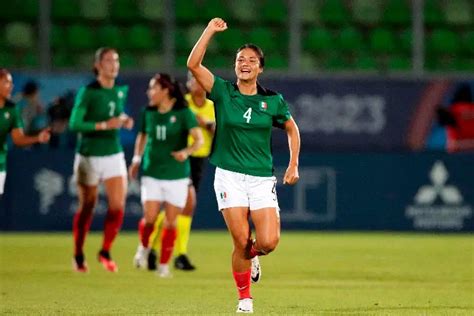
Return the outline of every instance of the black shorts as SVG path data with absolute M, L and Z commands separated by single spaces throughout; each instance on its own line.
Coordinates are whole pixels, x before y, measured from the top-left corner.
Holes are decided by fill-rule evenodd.
M 191 155 L 190 159 L 191 171 L 191 177 L 192 183 L 195 189 L 196 193 L 199 191 L 200 184 L 203 174 L 206 163 L 207 157 L 203 158 L 197 157 L 192 157 Z

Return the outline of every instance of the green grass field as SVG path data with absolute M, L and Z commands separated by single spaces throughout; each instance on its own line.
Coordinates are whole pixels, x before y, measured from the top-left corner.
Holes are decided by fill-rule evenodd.
M 306 314 L 317 315 L 474 315 L 474 240 L 472 235 L 398 234 L 384 233 L 305 233 L 283 232 L 281 243 L 275 253 L 261 259 L 263 274 L 261 282 L 252 287 L 255 314 L 296 315 Z M 77 314 L 118 315 L 151 314 L 211 315 L 234 314 L 237 300 L 230 267 L 231 242 L 227 232 L 206 232 L 195 231 L 192 235 L 190 256 L 199 269 L 194 272 L 174 271 L 173 279 L 160 279 L 151 272 L 135 269 L 131 264 L 138 240 L 135 233 L 121 233 L 114 247 L 113 255 L 120 267 L 119 273 L 113 274 L 104 270 L 94 258 L 101 241 L 101 234 L 91 234 L 86 242 L 86 253 L 91 273 L 85 275 L 72 272 L 71 263 L 72 239 L 70 234 L 1 233 L 0 242 L 0 314 L 64 315 Z

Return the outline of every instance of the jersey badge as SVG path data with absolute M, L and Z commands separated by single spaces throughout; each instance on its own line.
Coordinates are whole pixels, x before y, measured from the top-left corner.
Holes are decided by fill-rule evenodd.
M 221 192 L 220 195 L 221 200 L 225 200 L 227 197 L 227 193 L 225 192 Z
M 260 106 L 261 110 L 266 111 L 268 107 L 268 106 L 266 102 L 262 101 L 261 103 L 260 101 Z
M 123 91 L 118 91 L 118 98 L 123 98 L 124 96 L 124 95 Z
M 10 117 L 10 113 L 9 112 L 5 112 L 4 115 L 5 119 L 7 119 L 7 121 Z
M 174 115 L 170 117 L 170 123 L 175 123 L 176 121 L 176 115 L 175 117 Z

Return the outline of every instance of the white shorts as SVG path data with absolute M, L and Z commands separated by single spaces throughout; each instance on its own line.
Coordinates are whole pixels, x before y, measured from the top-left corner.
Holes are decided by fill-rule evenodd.
M 100 181 L 119 176 L 127 176 L 127 169 L 123 152 L 106 156 L 83 156 L 79 154 L 76 154 L 74 162 L 74 178 L 78 183 L 91 186 L 98 185 Z
M 275 176 L 265 177 L 254 176 L 226 170 L 216 167 L 214 183 L 214 187 L 219 210 L 232 207 L 249 207 L 250 211 L 269 207 L 279 209 L 276 190 L 277 181 Z
M 142 203 L 149 201 L 155 201 L 166 202 L 180 208 L 184 208 L 187 198 L 188 193 L 188 189 L 190 181 L 189 178 L 186 178 L 174 180 L 161 180 L 146 176 L 141 177 L 141 197 Z
M 1 196 L 4 192 L 4 188 L 6 176 L 6 172 L 5 171 L 1 171 L 3 172 L 0 172 L 0 194 Z

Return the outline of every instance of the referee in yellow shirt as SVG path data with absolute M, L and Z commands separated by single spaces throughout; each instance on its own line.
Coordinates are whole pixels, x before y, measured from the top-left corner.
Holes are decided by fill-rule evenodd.
M 178 215 L 177 222 L 177 237 L 175 247 L 175 251 L 176 257 L 174 263 L 176 269 L 190 271 L 196 268 L 192 265 L 187 255 L 188 244 L 191 228 L 192 219 L 196 204 L 196 197 L 207 161 L 212 146 L 212 142 L 215 130 L 215 120 L 214 105 L 212 101 L 206 98 L 206 93 L 189 71 L 186 85 L 189 91 L 185 97 L 191 111 L 195 114 L 203 135 L 204 143 L 200 149 L 196 151 L 190 156 L 191 170 L 191 178 L 192 182 L 189 187 L 187 202 L 182 214 Z M 151 237 L 150 236 L 154 250 L 159 244 L 159 235 L 161 238 L 161 229 L 164 218 L 164 212 L 161 212 L 155 224 L 155 230 Z M 156 254 L 152 250 L 148 262 L 148 269 L 152 270 L 156 269 Z M 191 136 L 188 140 L 189 146 L 193 141 Z

